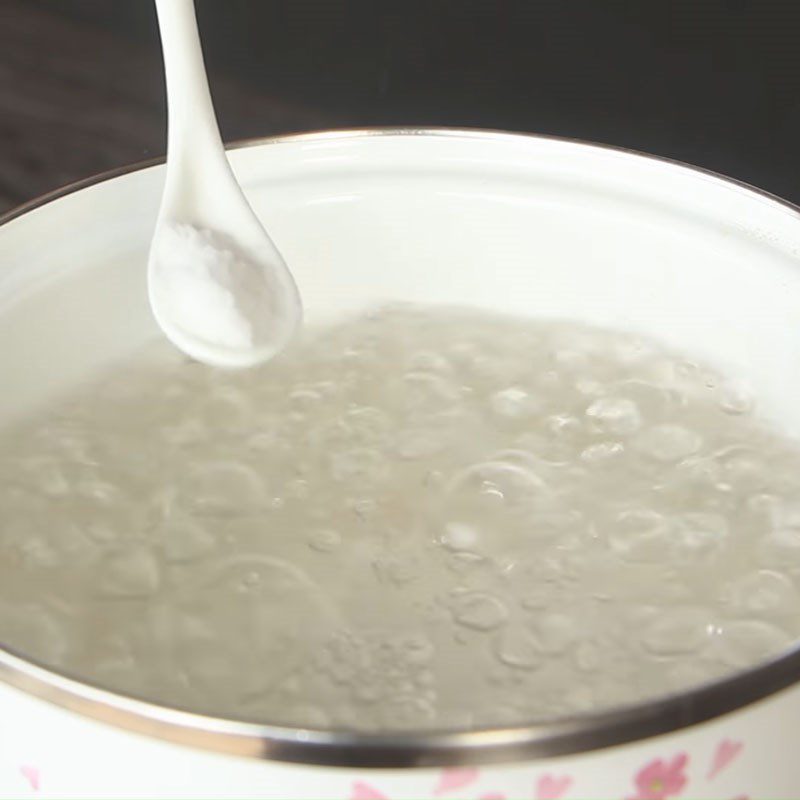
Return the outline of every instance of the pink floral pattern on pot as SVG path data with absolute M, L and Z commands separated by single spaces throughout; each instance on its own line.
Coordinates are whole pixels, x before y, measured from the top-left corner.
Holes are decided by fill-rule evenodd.
M 719 744 L 717 748 L 708 773 L 708 780 L 713 780 L 716 776 L 730 765 L 740 754 L 744 746 L 742 742 L 729 739 L 723 739 Z
M 689 760 L 688 754 L 680 753 L 667 761 L 660 758 L 653 760 L 640 769 L 635 778 L 636 794 L 629 800 L 663 800 L 680 795 L 688 783 L 686 771 Z
M 19 771 L 33 790 L 38 792 L 40 787 L 40 774 L 37 767 L 29 765 L 21 765 Z
M 476 768 L 451 768 L 443 771 L 434 792 L 437 797 L 470 785 L 478 780 L 480 776 L 480 771 Z
M 690 755 L 683 751 L 653 758 L 641 766 L 632 776 L 633 794 L 627 796 L 624 800 L 667 800 L 680 797 L 691 784 L 692 788 L 700 789 L 706 786 L 738 759 L 744 748 L 744 742 L 726 738 L 718 743 L 703 774 L 704 780 L 690 780 Z M 569 800 L 569 797 L 592 797 L 591 793 L 584 789 L 578 793 L 579 783 L 574 775 L 543 773 L 534 783 L 530 796 L 530 800 Z M 478 768 L 453 768 L 443 770 L 431 791 L 431 797 L 444 797 L 456 793 L 463 794 L 464 790 L 480 782 L 483 776 Z M 357 781 L 352 784 L 349 800 L 392 800 L 390 796 L 365 781 Z M 491 791 L 490 787 L 471 796 L 478 800 L 507 800 L 508 795 L 499 791 Z M 733 800 L 749 800 L 748 795 L 740 795 Z
M 573 781 L 572 777 L 568 775 L 563 775 L 557 776 L 549 774 L 545 774 L 539 778 L 536 785 L 535 800 L 560 800 L 565 797 Z

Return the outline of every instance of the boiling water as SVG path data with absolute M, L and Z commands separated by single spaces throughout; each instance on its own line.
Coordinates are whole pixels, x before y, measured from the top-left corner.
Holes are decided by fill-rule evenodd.
M 304 339 L 267 366 L 245 373 L 219 372 L 184 360 L 161 341 L 0 439 L 0 640 L 32 657 L 110 688 L 196 710 L 293 725 L 379 729 L 427 728 L 528 722 L 631 702 L 694 685 L 779 652 L 800 634 L 800 449 L 757 420 L 750 394 L 704 367 L 630 335 L 565 324 L 513 320 L 479 313 L 399 307 L 304 334 Z

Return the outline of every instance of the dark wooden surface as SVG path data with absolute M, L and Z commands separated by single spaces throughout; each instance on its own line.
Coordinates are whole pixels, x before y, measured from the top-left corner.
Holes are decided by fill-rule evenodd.
M 800 204 L 800 0 L 356 0 L 195 0 L 223 136 L 226 140 L 323 127 L 382 125 L 481 127 L 554 134 L 619 145 L 693 163 L 752 183 Z M 162 153 L 165 124 L 162 72 L 153 0 L 0 0 L 0 210 L 80 177 Z
M 158 52 L 121 38 L 104 29 L 76 22 L 21 0 L 0 0 L 0 212 L 55 188 L 102 171 L 163 154 L 165 147 L 165 116 L 162 66 Z M 331 116 L 272 98 L 223 76 L 212 76 L 212 87 L 225 139 L 323 127 L 337 123 Z M 145 0 L 108 0 L 112 2 L 141 2 Z

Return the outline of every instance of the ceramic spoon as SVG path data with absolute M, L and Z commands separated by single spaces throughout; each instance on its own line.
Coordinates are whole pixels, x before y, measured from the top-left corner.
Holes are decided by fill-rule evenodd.
M 197 360 L 221 367 L 249 367 L 264 361 L 282 349 L 299 324 L 302 312 L 298 291 L 285 262 L 248 203 L 227 160 L 211 100 L 192 0 L 156 0 L 166 77 L 169 119 L 166 178 L 162 201 L 148 263 L 148 290 L 153 313 L 164 334 L 180 349 Z

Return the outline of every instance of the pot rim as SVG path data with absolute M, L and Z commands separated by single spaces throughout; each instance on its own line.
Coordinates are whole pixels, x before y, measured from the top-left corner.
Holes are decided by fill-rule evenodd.
M 708 721 L 766 698 L 800 681 L 800 644 L 758 666 L 686 691 L 620 708 L 535 724 L 459 731 L 436 731 L 375 734 L 291 728 L 199 714 L 112 692 L 32 661 L 0 643 L 0 680 L 28 694 L 103 723 L 170 742 L 240 756 L 315 765 L 392 768 L 470 765 L 520 761 L 589 752 L 667 733 Z M 713 178 L 739 190 L 777 204 L 800 218 L 799 206 L 749 184 L 686 163 L 625 148 L 565 137 L 468 128 L 375 127 L 354 129 L 339 129 L 244 139 L 227 145 L 228 149 L 276 144 L 396 136 L 444 137 L 502 141 L 544 140 L 637 157 L 673 166 Z M 1 215 L 0 226 L 52 201 L 110 179 L 163 163 L 164 156 L 116 168 L 48 192 Z

